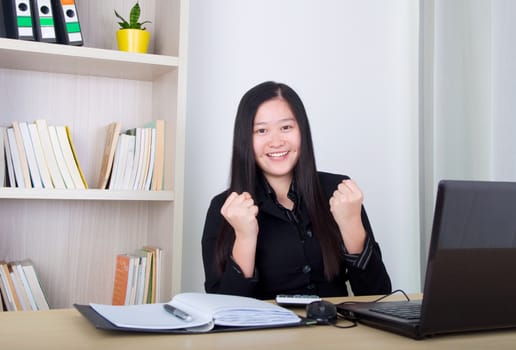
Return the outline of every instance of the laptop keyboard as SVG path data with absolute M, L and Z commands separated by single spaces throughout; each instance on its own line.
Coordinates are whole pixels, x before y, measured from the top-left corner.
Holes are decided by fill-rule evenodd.
M 409 320 L 416 320 L 420 318 L 421 308 L 421 304 L 417 303 L 408 303 L 388 303 L 381 304 L 370 309 L 371 311 L 380 313 L 395 317 L 401 318 Z M 389 304 L 394 304 L 390 306 Z

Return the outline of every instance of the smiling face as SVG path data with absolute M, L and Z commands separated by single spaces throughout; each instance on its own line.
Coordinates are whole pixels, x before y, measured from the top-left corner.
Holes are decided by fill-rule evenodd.
M 301 135 L 297 121 L 288 104 L 283 98 L 274 98 L 261 104 L 256 113 L 253 126 L 253 149 L 257 165 L 260 167 L 269 182 L 280 179 L 291 180 L 293 175 L 293 170 L 298 161 L 300 155 Z

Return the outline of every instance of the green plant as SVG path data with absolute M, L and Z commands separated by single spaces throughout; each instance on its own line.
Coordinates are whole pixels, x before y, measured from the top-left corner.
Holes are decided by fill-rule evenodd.
M 139 2 L 135 2 L 137 3 L 132 7 L 130 11 L 129 22 L 119 15 L 116 10 L 114 10 L 116 17 L 120 19 L 122 21 L 117 23 L 119 24 L 121 29 L 138 29 L 145 30 L 146 28 L 141 26 L 147 23 L 151 23 L 152 22 L 148 21 L 139 22 L 139 18 L 141 13 L 141 8 L 140 10 Z

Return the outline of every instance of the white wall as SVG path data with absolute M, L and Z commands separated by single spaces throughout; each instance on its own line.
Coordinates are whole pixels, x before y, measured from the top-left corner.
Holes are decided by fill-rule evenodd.
M 424 200 L 423 206 L 425 227 L 423 237 L 422 250 L 429 245 L 433 212 L 433 200 L 438 182 L 442 179 L 463 179 L 505 181 L 516 181 L 516 151 L 514 133 L 516 126 L 516 102 L 514 95 L 516 84 L 516 50 L 513 44 L 516 33 L 516 23 L 513 19 L 516 8 L 515 0 L 424 0 L 424 44 L 422 97 L 424 106 L 422 116 L 424 122 L 422 142 L 424 150 L 423 166 Z M 423 252 L 422 261 L 427 257 Z
M 497 0 L 493 5 L 491 21 L 493 26 L 492 31 L 492 91 L 490 95 L 492 99 L 493 132 L 492 136 L 493 142 L 492 152 L 493 162 L 493 177 L 500 180 L 511 181 L 516 181 L 516 152 L 514 132 L 516 128 L 516 120 L 514 116 L 516 112 L 516 100 L 513 95 L 516 90 L 516 48 L 513 41 L 516 36 L 516 23 L 513 18 L 516 11 L 516 2 L 512 0 Z
M 434 136 L 432 141 L 434 150 L 433 167 L 434 185 L 439 179 L 447 178 L 516 181 L 516 149 L 514 145 L 514 138 L 516 102 L 514 98 L 516 70 L 516 50 L 513 44 L 516 28 L 513 15 L 516 10 L 516 3 L 512 0 L 459 0 L 453 1 L 435 0 L 434 61 L 432 66 L 434 81 L 433 101 L 434 111 L 431 117 L 433 121 Z
M 273 80 L 286 83 L 295 89 L 303 99 L 310 118 L 319 170 L 349 174 L 356 179 L 365 193 L 365 205 L 395 288 L 401 288 L 410 292 L 420 290 L 418 187 L 418 2 L 411 0 L 259 0 L 220 0 L 214 1 L 190 0 L 187 124 L 186 129 L 186 158 L 184 224 L 183 279 L 182 290 L 187 291 L 202 291 L 204 280 L 200 244 L 205 215 L 210 199 L 225 188 L 228 182 L 233 123 L 238 102 L 243 93 L 259 82 Z
M 439 0 L 435 2 L 434 55 L 434 131 L 434 166 L 435 186 L 440 179 L 447 178 L 466 179 L 486 179 L 490 177 L 491 147 L 492 142 L 490 114 L 492 106 L 490 97 L 491 85 L 491 1 L 477 0 L 461 0 L 453 1 Z

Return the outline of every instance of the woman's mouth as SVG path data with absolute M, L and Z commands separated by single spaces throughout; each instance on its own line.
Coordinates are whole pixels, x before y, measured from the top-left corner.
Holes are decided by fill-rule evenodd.
M 286 156 L 289 152 L 287 151 L 283 151 L 285 152 L 277 152 L 271 153 L 267 153 L 267 156 L 271 158 L 280 158 Z

